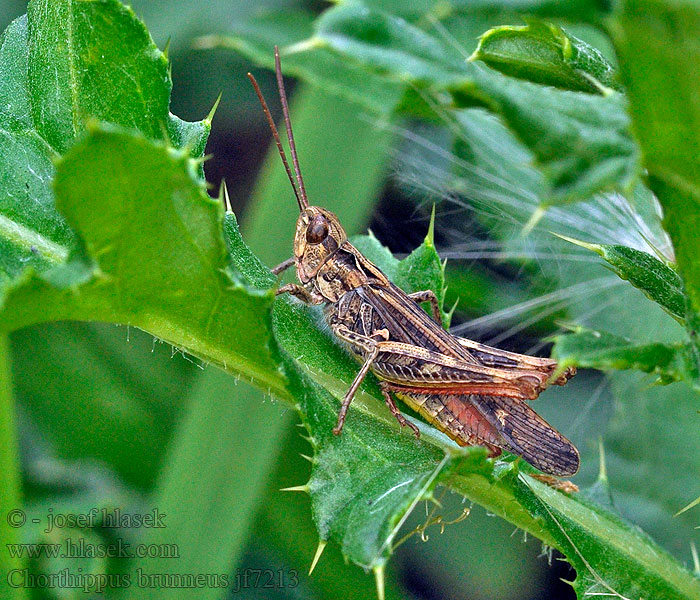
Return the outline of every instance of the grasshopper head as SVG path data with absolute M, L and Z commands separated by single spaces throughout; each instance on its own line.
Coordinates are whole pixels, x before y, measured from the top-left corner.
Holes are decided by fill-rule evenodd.
M 301 282 L 306 283 L 313 278 L 330 255 L 334 253 L 347 238 L 346 234 L 335 215 L 329 211 L 322 208 L 312 206 L 303 209 L 298 219 L 294 243 L 294 250 L 298 275 Z

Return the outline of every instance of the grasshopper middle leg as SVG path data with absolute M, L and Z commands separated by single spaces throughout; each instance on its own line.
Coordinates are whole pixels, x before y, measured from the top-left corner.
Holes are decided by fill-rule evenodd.
M 425 290 L 409 294 L 408 295 L 411 299 L 418 303 L 426 302 L 430 303 L 434 319 L 438 324 L 442 325 L 442 318 L 437 297 L 432 290 Z
M 351 386 L 344 396 L 338 416 L 338 422 L 332 433 L 339 435 L 342 430 L 350 404 L 357 390 L 380 352 L 382 343 L 388 339 L 388 331 L 384 329 L 377 331 L 370 337 L 353 332 L 344 325 L 334 327 L 335 334 L 342 339 L 351 344 L 362 349 L 365 354 L 365 359 Z M 417 427 L 402 415 L 383 382 L 381 388 L 386 404 L 401 426 L 407 426 L 411 428 L 418 438 L 420 433 Z
M 412 429 L 417 439 L 420 438 L 420 432 L 416 425 L 407 420 L 401 413 L 391 395 L 388 386 L 385 382 L 380 382 L 381 390 L 388 408 L 402 427 L 407 426 Z

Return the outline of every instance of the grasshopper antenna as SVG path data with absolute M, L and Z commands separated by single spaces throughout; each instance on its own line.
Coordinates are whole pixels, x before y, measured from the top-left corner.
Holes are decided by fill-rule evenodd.
M 278 46 L 276 44 L 274 48 L 275 64 L 275 69 L 278 87 L 289 144 L 291 153 L 296 176 L 299 186 L 299 190 L 301 198 L 300 202 L 305 208 L 308 207 L 308 201 L 304 184 L 299 165 L 297 153 L 290 119 L 286 93 L 282 76 L 280 58 Z
M 277 129 L 268 107 L 257 82 L 254 76 L 250 73 L 247 74 L 253 86 L 260 102 L 272 133 L 287 174 L 301 211 L 309 204 L 303 202 L 296 185 Z

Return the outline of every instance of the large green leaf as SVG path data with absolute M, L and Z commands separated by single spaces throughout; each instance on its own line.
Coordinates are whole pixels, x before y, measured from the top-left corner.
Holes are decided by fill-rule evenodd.
M 95 2 L 45 1 L 37 0 L 29 3 L 28 14 L 12 23 L 0 40 L 0 116 L 2 135 L 0 142 L 0 177 L 4 181 L 0 202 L 0 285 L 30 265 L 43 272 L 49 265 L 62 262 L 77 246 L 77 239 L 63 217 L 55 209 L 50 182 L 54 174 L 53 161 L 69 147 L 85 128 L 89 119 L 96 118 L 140 131 L 151 139 L 167 140 L 176 147 L 187 147 L 192 156 L 202 156 L 210 122 L 186 123 L 168 112 L 171 83 L 167 60 L 152 42 L 147 31 L 131 10 L 116 0 L 102 0 Z
M 312 41 L 326 45 L 349 60 L 361 64 L 371 73 L 385 74 L 390 81 L 406 81 L 420 87 L 428 86 L 436 92 L 449 90 L 457 106 L 480 105 L 500 114 L 507 124 L 533 152 L 539 165 L 551 183 L 550 197 L 543 200 L 543 204 L 586 198 L 595 192 L 606 189 L 628 190 L 637 175 L 637 148 L 630 135 L 625 99 L 618 94 L 600 96 L 552 89 L 527 82 L 515 81 L 494 72 L 477 68 L 474 64 L 463 64 L 459 56 L 423 30 L 382 12 L 368 10 L 360 5 L 340 5 L 328 11 L 319 19 L 316 34 Z
M 608 24 L 619 55 L 621 75 L 628 91 L 634 128 L 644 153 L 644 162 L 649 174 L 649 183 L 664 208 L 664 225 L 672 239 L 679 270 L 684 280 L 687 294 L 690 299 L 689 314 L 691 336 L 697 347 L 697 328 L 700 309 L 700 269 L 697 257 L 699 247 L 700 203 L 698 160 L 700 113 L 696 100 L 700 81 L 695 65 L 700 57 L 700 44 L 695 33 L 700 23 L 700 9 L 691 2 L 674 3 L 661 0 L 649 0 L 642 2 L 621 2 Z
M 28 272 L 6 291 L 0 319 L 0 327 L 7 331 L 38 322 L 61 319 L 104 320 L 138 326 L 227 368 L 241 371 L 244 363 L 252 378 L 261 373 L 272 387 L 279 390 L 281 375 L 269 375 L 277 371 L 267 336 L 251 335 L 253 331 L 269 330 L 263 308 L 272 304 L 271 292 L 248 291 L 229 274 L 227 252 L 221 229 L 223 203 L 208 197 L 196 171 L 196 164 L 187 154 L 147 140 L 139 135 L 98 128 L 76 145 L 59 164 L 56 180 L 57 206 L 80 237 L 91 258 L 56 267 L 41 275 Z M 120 172 L 120 179 L 106 188 L 102 182 Z M 152 264 L 153 268 L 143 269 L 143 264 Z
M 558 362 L 561 368 L 572 366 L 594 368 L 602 370 L 621 369 L 636 369 L 657 375 L 659 383 L 670 383 L 676 381 L 685 381 L 700 391 L 697 368 L 694 362 L 691 344 L 635 343 L 627 339 L 604 332 L 585 329 L 578 327 L 573 334 L 554 337 L 555 345 L 551 354 Z

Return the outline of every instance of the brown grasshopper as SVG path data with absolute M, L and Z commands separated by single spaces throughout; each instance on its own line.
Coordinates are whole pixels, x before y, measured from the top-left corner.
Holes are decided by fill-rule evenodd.
M 441 326 L 441 317 L 437 296 L 430 290 L 407 294 L 390 282 L 383 272 L 351 245 L 336 216 L 328 210 L 309 205 L 298 162 L 280 65 L 279 50 L 275 47 L 276 77 L 296 179 L 292 175 L 278 132 L 255 78 L 248 74 L 263 108 L 300 208 L 294 243 L 294 256 L 271 270 L 277 275 L 294 264 L 300 284 L 286 284 L 277 289 L 277 294 L 289 293 L 309 305 L 324 305 L 324 316 L 333 333 L 363 364 L 343 399 L 334 433 L 340 435 L 351 401 L 369 370 L 377 376 L 387 406 L 401 425 L 410 427 L 419 438 L 419 429 L 401 414 L 392 397 L 392 393 L 461 446 L 477 444 L 485 445 L 495 457 L 504 449 L 521 457 L 544 473 L 569 477 L 578 471 L 579 453 L 571 443 L 530 408 L 526 401 L 535 399 L 549 384 L 564 385 L 576 370 L 570 368 L 550 381 L 557 365 L 553 360 L 507 352 L 452 335 Z M 425 301 L 430 303 L 434 320 L 419 305 Z

